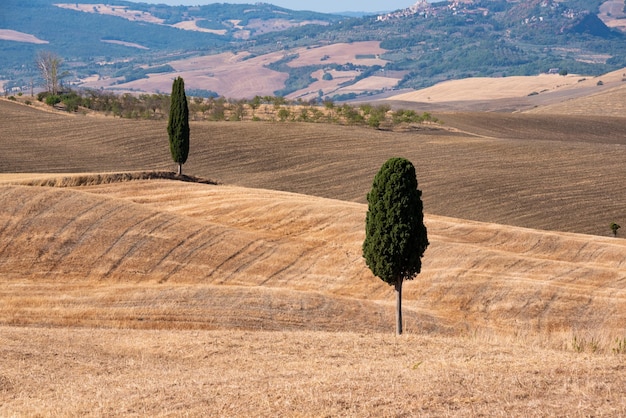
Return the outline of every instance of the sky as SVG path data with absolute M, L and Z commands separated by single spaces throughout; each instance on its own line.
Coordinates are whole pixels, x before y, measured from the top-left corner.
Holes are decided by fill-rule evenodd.
M 382 1 L 378 0 L 314 0 L 310 1 L 294 0 L 263 0 L 263 2 L 294 10 L 308 10 L 327 13 L 333 13 L 350 11 L 369 12 L 389 11 L 406 8 L 414 4 L 416 0 L 386 0 Z M 214 3 L 242 3 L 253 4 L 261 0 L 136 0 L 137 2 L 176 5 L 204 5 Z

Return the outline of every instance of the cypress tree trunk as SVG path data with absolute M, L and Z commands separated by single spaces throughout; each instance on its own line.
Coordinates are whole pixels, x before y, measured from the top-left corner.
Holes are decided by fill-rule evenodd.
M 402 335 L 403 330 L 402 317 L 402 293 L 403 279 L 399 278 L 395 283 L 396 303 L 396 332 L 397 336 Z

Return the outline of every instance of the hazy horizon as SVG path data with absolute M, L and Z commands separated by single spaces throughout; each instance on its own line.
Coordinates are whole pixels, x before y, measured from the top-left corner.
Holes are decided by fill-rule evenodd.
M 415 4 L 415 0 L 391 0 L 383 3 L 382 5 L 380 1 L 368 0 L 320 0 L 313 2 L 306 2 L 291 0 L 269 0 L 263 2 L 294 10 L 307 10 L 326 13 L 355 12 L 368 12 L 372 13 L 391 10 L 403 9 Z M 256 0 L 233 0 L 223 1 L 201 0 L 129 0 L 136 2 L 175 5 L 204 5 L 216 3 L 253 4 L 257 2 Z

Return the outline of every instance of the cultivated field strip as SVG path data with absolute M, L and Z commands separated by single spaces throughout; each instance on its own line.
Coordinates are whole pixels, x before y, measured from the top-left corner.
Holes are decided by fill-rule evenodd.
M 137 171 L 137 167 L 158 170 L 171 168 L 167 138 L 167 134 L 163 135 L 165 124 L 142 121 L 133 121 L 95 116 L 74 115 L 63 112 L 46 112 L 33 107 L 13 104 L 0 99 L 0 122 L 3 128 L 0 138 L 2 161 L 0 165 L 0 171 L 6 173 L 70 173 L 120 171 Z M 139 141 L 133 132 L 138 128 L 145 136 Z M 148 160 L 144 160 L 146 146 L 151 150 Z
M 623 85 L 624 73 L 622 70 L 620 76 L 622 85 L 594 94 L 590 94 L 571 100 L 564 100 L 560 102 L 539 107 L 526 111 L 530 113 L 560 115 L 578 115 L 586 117 L 592 115 L 604 117 L 611 116 L 623 117 L 626 113 L 626 85 Z
M 6 324 L 99 325 L 148 328 L 343 329 L 343 318 L 361 321 L 358 329 L 377 331 L 392 322 L 393 300 L 391 288 L 370 274 L 360 254 L 366 205 L 275 191 L 157 180 L 79 187 L 75 189 L 14 186 L 0 186 L 0 195 L 6 203 L 0 223 L 3 246 L 0 250 L 0 275 L 2 282 L 0 321 Z M 426 253 L 422 272 L 415 281 L 405 283 L 404 293 L 408 327 L 441 334 L 472 329 L 492 329 L 501 332 L 547 332 L 591 329 L 610 335 L 620 335 L 626 322 L 626 240 L 567 233 L 547 232 L 426 215 L 431 244 Z
M 389 157 L 401 155 L 415 162 L 427 212 L 439 215 L 542 229 L 608 235 L 610 222 L 624 220 L 625 190 L 620 186 L 626 175 L 626 148 L 621 144 L 601 144 L 586 139 L 563 141 L 561 132 L 553 140 L 532 136 L 527 139 L 501 139 L 493 137 L 455 136 L 427 133 L 393 133 L 341 127 L 330 129 L 316 125 L 286 125 L 284 130 L 271 125 L 261 125 L 252 132 L 246 124 L 232 126 L 227 131 L 212 130 L 212 138 L 197 145 L 199 154 L 189 168 L 194 173 L 210 166 L 211 176 L 225 183 L 257 188 L 269 188 L 363 203 L 377 169 Z M 270 143 L 264 144 L 264 138 L 271 138 Z
M 437 115 L 447 123 L 443 127 L 458 127 L 461 131 L 424 128 L 411 132 L 384 132 L 371 129 L 320 124 L 286 123 L 191 123 L 191 155 L 183 168 L 186 173 L 227 184 L 277 190 L 364 203 L 374 175 L 388 157 L 404 156 L 416 164 L 426 212 L 438 215 L 532 228 L 609 236 L 611 221 L 625 226 L 626 188 L 622 187 L 626 172 L 626 126 L 621 118 L 559 117 L 552 115 L 463 114 Z M 138 121 L 54 114 L 0 100 L 0 119 L 4 128 L 0 141 L 0 173 L 56 173 L 140 171 L 174 169 L 169 153 L 164 122 Z
M 463 131 L 484 137 L 520 140 L 534 140 L 559 141 L 571 143 L 581 142 L 585 143 L 616 144 L 626 145 L 626 131 L 623 127 L 624 118 L 613 115 L 601 115 L 593 114 L 584 116 L 569 114 L 551 114 L 537 107 L 535 114 L 530 112 L 509 114 L 485 112 L 461 112 L 446 114 L 445 119 L 447 123 Z

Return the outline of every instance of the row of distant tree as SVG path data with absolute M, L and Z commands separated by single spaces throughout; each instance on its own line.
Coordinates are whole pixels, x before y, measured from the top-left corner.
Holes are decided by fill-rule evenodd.
M 439 123 L 437 119 L 427 112 L 420 114 L 412 110 L 401 109 L 393 110 L 386 104 L 377 105 L 365 104 L 356 105 L 335 103 L 329 99 L 321 103 L 316 101 L 307 102 L 301 100 L 291 101 L 279 96 L 257 96 L 252 99 L 243 99 L 235 100 L 222 97 L 187 97 L 191 121 L 264 121 L 330 123 L 368 126 L 379 129 L 391 128 L 396 125 L 428 122 Z M 47 91 L 38 94 L 38 100 L 63 109 L 69 112 L 77 112 L 91 110 L 122 118 L 139 119 L 165 119 L 169 113 L 171 102 L 170 94 L 117 94 L 108 91 L 94 90 L 81 90 L 52 93 Z
M 201 91 L 190 91 L 191 94 L 197 92 L 202 94 L 187 98 L 191 120 L 232 121 L 248 120 L 317 122 L 336 123 L 354 125 L 365 125 L 379 129 L 392 127 L 399 124 L 431 122 L 439 122 L 428 113 L 419 114 L 414 111 L 401 109 L 392 111 L 389 105 L 376 105 L 362 104 L 358 106 L 347 104 L 336 105 L 331 99 L 322 100 L 321 96 L 307 102 L 302 100 L 290 101 L 281 96 L 256 96 L 252 99 L 229 100 L 213 92 Z M 38 95 L 38 101 L 45 101 L 48 105 L 60 107 L 70 112 L 90 110 L 125 118 L 142 119 L 164 119 L 170 113 L 171 97 L 165 94 L 116 94 L 110 91 L 96 90 L 63 91 L 60 83 L 65 74 L 61 71 L 62 59 L 55 54 L 47 51 L 41 51 L 35 59 L 46 90 Z

